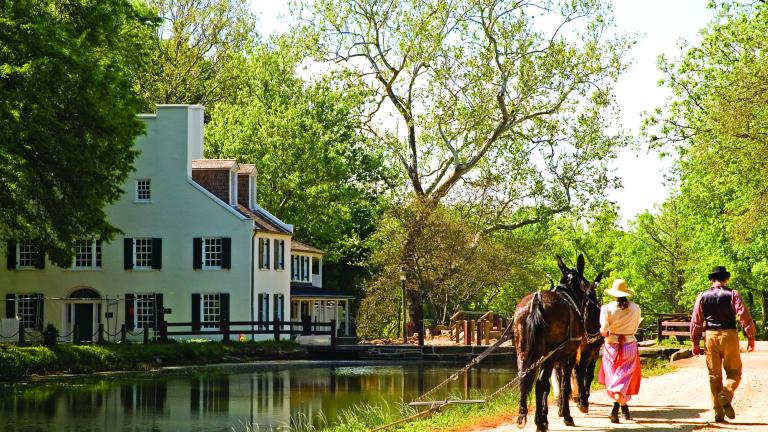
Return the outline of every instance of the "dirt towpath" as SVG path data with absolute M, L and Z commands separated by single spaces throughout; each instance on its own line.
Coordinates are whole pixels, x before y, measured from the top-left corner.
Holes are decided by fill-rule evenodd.
M 549 430 L 555 432 L 650 431 L 768 431 L 768 342 L 757 342 L 756 350 L 751 353 L 742 353 L 743 369 L 742 381 L 733 401 L 736 418 L 725 423 L 715 423 L 709 394 L 708 377 L 704 355 L 675 362 L 676 371 L 660 376 L 644 379 L 641 386 L 640 394 L 633 397 L 629 404 L 633 417 L 630 421 L 621 420 L 620 424 L 611 424 L 607 418 L 612 403 L 603 390 L 594 392 L 590 399 L 590 413 L 582 414 L 572 402 L 571 411 L 577 427 L 566 427 L 557 415 L 557 407 L 550 404 L 549 417 Z M 512 416 L 506 416 L 496 425 L 487 425 L 470 430 L 474 432 L 506 432 L 521 431 L 514 423 Z M 531 413 L 527 425 L 522 431 L 531 432 L 536 430 Z M 742 341 L 742 348 L 746 348 L 746 343 Z

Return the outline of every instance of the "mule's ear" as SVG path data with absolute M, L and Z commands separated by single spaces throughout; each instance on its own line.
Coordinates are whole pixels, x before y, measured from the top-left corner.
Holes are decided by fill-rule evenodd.
M 568 268 L 565 264 L 562 259 L 559 255 L 556 255 L 557 260 L 557 264 L 562 273 L 565 273 L 567 270 L 568 272 Z
M 601 280 L 603 276 L 603 272 L 601 270 L 597 276 L 592 284 L 596 287 L 599 283 Z
M 583 255 L 584 254 L 579 254 L 578 258 L 577 259 L 577 267 L 576 269 L 579 274 L 582 275 L 585 267 L 585 261 Z

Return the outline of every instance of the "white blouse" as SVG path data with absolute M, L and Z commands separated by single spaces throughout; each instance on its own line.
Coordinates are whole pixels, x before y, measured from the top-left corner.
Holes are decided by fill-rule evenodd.
M 630 301 L 629 306 L 625 309 L 620 309 L 616 300 L 601 307 L 600 320 L 600 330 L 602 333 L 609 332 L 609 336 L 605 340 L 606 343 L 618 343 L 619 335 L 625 335 L 625 342 L 631 342 L 635 341 L 634 333 L 636 333 L 641 321 L 641 311 L 637 304 Z

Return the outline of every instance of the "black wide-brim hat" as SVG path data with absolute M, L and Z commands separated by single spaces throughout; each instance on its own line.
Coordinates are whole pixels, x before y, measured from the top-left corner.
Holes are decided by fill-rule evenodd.
M 713 267 L 712 272 L 710 273 L 708 278 L 709 280 L 726 278 L 730 278 L 731 274 L 732 273 L 728 272 L 724 266 L 717 266 Z

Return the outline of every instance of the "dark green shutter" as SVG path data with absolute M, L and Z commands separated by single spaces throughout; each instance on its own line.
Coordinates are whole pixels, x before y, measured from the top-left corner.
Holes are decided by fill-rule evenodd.
M 134 294 L 125 294 L 125 326 L 127 331 L 133 331 L 135 327 L 135 319 L 134 321 L 135 307 Z
M 41 331 L 43 330 L 44 320 L 44 294 L 36 294 L 36 300 L 35 317 L 34 321 L 36 330 Z
M 157 331 L 159 328 L 159 321 L 164 319 L 164 312 L 163 293 L 154 293 L 154 303 L 155 317 L 153 327 Z
M 6 294 L 6 318 L 15 318 L 16 316 L 16 307 L 15 309 L 16 295 L 14 294 Z
M 222 240 L 222 269 L 231 269 L 231 238 L 225 236 Z
M 162 269 L 162 238 L 152 238 L 152 269 Z
M 16 258 L 16 242 L 10 239 L 7 243 L 7 270 L 11 270 L 15 269 L 17 265 Z
M 201 318 L 200 314 L 201 304 L 201 297 L 199 293 L 192 293 L 192 303 L 191 308 L 192 318 L 191 323 L 192 321 L 192 331 L 199 331 L 201 328 L 200 320 Z
M 193 269 L 202 269 L 202 238 L 197 237 L 193 239 Z
M 220 321 L 229 321 L 230 317 L 230 297 L 229 293 L 220 293 Z
M 128 270 L 132 269 L 134 264 L 133 261 L 133 238 L 124 238 L 124 269 Z
M 36 253 L 34 261 L 34 267 L 37 269 L 44 269 L 45 267 L 45 252 L 43 247 L 42 244 L 37 244 L 35 245 Z
M 263 245 L 264 239 L 262 238 L 258 238 L 258 268 L 260 269 L 264 268 L 263 261 Z

